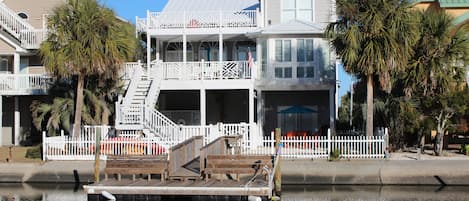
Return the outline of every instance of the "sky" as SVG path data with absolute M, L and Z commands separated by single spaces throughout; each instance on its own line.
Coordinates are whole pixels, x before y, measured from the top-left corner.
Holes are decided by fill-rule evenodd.
M 135 16 L 142 17 L 146 17 L 147 10 L 154 12 L 162 10 L 164 6 L 167 2 L 167 0 L 99 0 L 103 5 L 114 10 L 117 15 L 135 24 Z M 340 104 L 340 98 L 349 91 L 351 82 L 351 77 L 344 71 L 342 67 L 339 67 L 339 79 L 340 83 L 339 94 L 339 106 Z

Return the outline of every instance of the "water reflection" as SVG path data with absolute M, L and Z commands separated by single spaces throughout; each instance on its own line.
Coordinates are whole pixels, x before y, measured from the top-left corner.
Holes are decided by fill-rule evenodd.
M 287 201 L 465 201 L 469 200 L 469 187 L 455 186 L 446 187 L 432 186 L 326 186 L 315 185 L 313 186 L 286 186 L 282 187 L 282 200 Z
M 283 186 L 282 201 L 464 201 L 469 200 L 469 187 L 462 187 L 453 186 L 441 188 L 437 186 L 341 186 L 328 186 L 322 185 L 304 186 L 291 185 L 287 186 Z M 87 197 L 82 188 L 74 189 L 74 184 L 12 184 L 0 184 L 0 201 L 86 201 Z M 178 198 L 174 197 L 159 198 L 158 200 L 169 200 L 173 201 L 186 200 L 204 200 L 208 201 L 219 200 L 234 200 L 227 197 L 211 197 L 182 197 Z M 138 196 L 124 200 L 146 200 L 142 196 Z
M 25 184 L 17 183 L 0 183 L 0 201 L 86 201 L 87 197 L 82 188 L 77 188 L 72 184 L 60 184 L 52 183 L 48 184 L 40 183 Z

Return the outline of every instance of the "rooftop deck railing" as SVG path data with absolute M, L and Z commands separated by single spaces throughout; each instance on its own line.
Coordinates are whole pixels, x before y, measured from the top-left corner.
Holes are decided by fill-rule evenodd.
M 259 26 L 259 11 L 255 10 L 243 10 L 241 11 L 228 11 L 184 12 L 149 12 L 146 19 L 144 18 L 136 18 L 136 25 L 137 31 L 143 31 L 147 28 L 152 29 L 177 29 L 216 28 L 254 28 Z
M 46 91 L 49 87 L 49 84 L 51 80 L 50 76 L 37 74 L 0 74 L 0 94 L 4 94 L 6 93 L 10 94 L 21 93 L 31 93 L 36 90 Z

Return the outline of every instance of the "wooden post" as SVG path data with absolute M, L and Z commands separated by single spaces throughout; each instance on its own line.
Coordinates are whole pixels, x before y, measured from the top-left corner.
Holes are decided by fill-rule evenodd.
M 275 176 L 274 174 L 275 179 L 274 180 L 275 188 L 275 192 L 277 196 L 280 196 L 281 194 L 281 176 L 280 161 L 276 163 L 278 164 L 278 165 L 275 170 Z M 281 130 L 280 128 L 276 128 L 275 133 L 275 138 L 276 154 L 278 155 L 277 160 L 279 160 L 281 159 L 280 154 L 280 146 L 281 134 Z
M 95 136 L 96 140 L 95 151 L 95 158 L 94 173 L 94 177 L 95 183 L 99 183 L 100 179 L 99 177 L 100 175 L 100 147 L 101 133 L 101 129 L 97 129 L 96 132 Z

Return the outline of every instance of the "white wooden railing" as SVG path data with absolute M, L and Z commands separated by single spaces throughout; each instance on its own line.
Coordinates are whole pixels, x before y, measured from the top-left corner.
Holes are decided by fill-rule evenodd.
M 147 28 L 152 29 L 181 29 L 186 28 L 186 29 L 209 28 L 255 28 L 262 24 L 258 21 L 261 21 L 260 12 L 256 10 L 243 10 L 241 11 L 208 11 L 204 12 L 200 11 L 180 12 L 148 12 L 146 19 L 137 18 L 136 23 L 137 31 L 143 31 Z
M 156 68 L 158 73 L 160 71 L 163 80 L 209 80 L 232 79 L 249 79 L 253 78 L 253 69 L 255 69 L 255 63 L 250 67 L 247 61 L 212 61 L 206 62 L 202 61 L 200 62 L 158 62 L 152 63 L 152 68 Z
M 174 136 L 178 134 L 174 128 L 178 127 L 177 126 L 173 121 L 168 118 L 163 114 L 152 107 L 148 106 L 146 106 L 141 114 L 144 117 L 143 122 L 143 126 L 148 129 L 155 135 L 161 137 L 166 138 L 169 136 Z
M 44 29 L 29 29 L 27 30 L 22 30 L 20 36 L 20 38 L 21 46 L 27 49 L 37 49 L 39 48 L 41 43 L 46 39 L 47 35 L 47 31 Z
M 39 48 L 40 44 L 46 39 L 47 31 L 43 29 L 36 29 L 22 18 L 18 16 L 16 12 L 7 7 L 4 3 L 0 2 L 0 25 L 12 35 L 20 41 L 23 48 L 30 49 L 35 49 Z
M 43 132 L 43 160 L 93 160 L 96 147 L 96 137 L 99 133 L 100 138 L 101 158 L 106 160 L 106 156 L 110 154 L 115 155 L 126 155 L 130 154 L 139 155 L 157 155 L 166 153 L 169 148 L 195 136 L 204 136 L 204 146 L 221 136 L 232 135 L 242 135 L 245 141 L 253 141 L 260 138 L 253 137 L 258 135 L 258 128 L 256 124 L 231 124 L 227 125 L 221 124 L 216 125 L 200 126 L 185 126 L 177 125 L 166 129 L 177 130 L 178 135 L 173 135 L 160 138 L 155 137 L 151 138 L 136 137 L 135 132 L 127 131 L 123 135 L 113 136 L 109 134 L 112 128 L 108 126 L 83 126 L 80 135 L 74 137 L 64 136 L 63 133 L 59 136 L 50 137 L 46 136 L 46 132 Z M 129 133 L 134 134 L 134 137 L 126 135 Z M 248 148 L 243 144 L 244 149 Z
M 138 86 L 140 80 L 143 73 L 143 69 L 139 67 L 136 67 L 132 75 L 132 80 L 129 85 L 126 91 L 126 94 L 123 100 L 122 99 L 122 104 L 125 106 L 130 106 L 130 104 L 133 98 L 134 98 L 134 94 Z
M 294 137 L 282 136 L 280 141 L 283 145 L 281 151 L 281 156 L 285 158 L 320 158 L 329 159 L 332 151 L 337 151 L 342 159 L 361 159 L 384 158 L 386 155 L 387 146 L 388 146 L 387 134 L 380 136 L 331 136 L 329 131 L 327 136 L 298 136 Z M 251 147 L 243 151 L 243 154 L 254 155 L 275 154 L 275 144 L 274 133 L 272 132 L 270 136 L 265 136 L 262 140 L 261 144 L 257 147 Z
M 48 89 L 51 79 L 48 75 L 32 74 L 0 74 L 0 93 L 29 93 L 35 90 L 42 90 L 44 91 Z
M 18 16 L 16 12 L 13 11 L 9 8 L 2 2 L 0 2 L 0 22 L 3 28 L 7 30 L 8 32 L 18 39 L 20 39 L 20 37 L 21 31 L 26 30 L 30 30 L 35 29 L 29 23 L 25 22 L 22 18 Z

